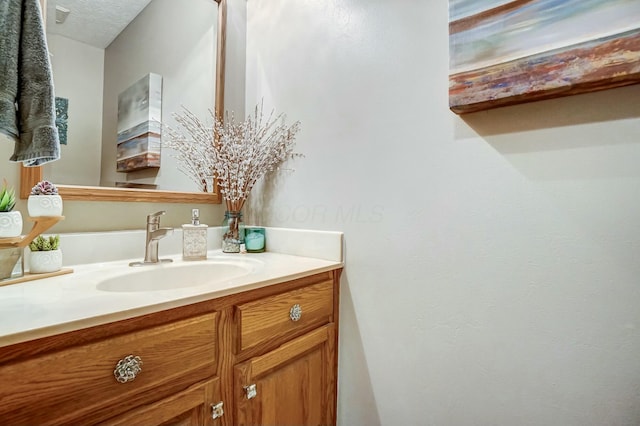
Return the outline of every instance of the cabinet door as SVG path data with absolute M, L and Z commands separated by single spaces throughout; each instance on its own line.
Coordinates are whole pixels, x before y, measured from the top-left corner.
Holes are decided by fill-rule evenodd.
M 233 422 L 237 425 L 276 425 L 280 426 L 325 425 L 335 424 L 336 360 L 334 324 L 329 324 L 291 341 L 268 353 L 251 359 L 235 367 L 236 416 Z
M 213 419 L 212 413 L 216 408 L 218 417 L 222 415 L 219 407 L 213 408 L 220 403 L 220 388 L 218 378 L 206 382 L 194 385 L 183 391 L 159 401 L 137 408 L 117 417 L 106 421 L 102 425 L 119 426 L 202 426 L 218 426 L 221 421 Z

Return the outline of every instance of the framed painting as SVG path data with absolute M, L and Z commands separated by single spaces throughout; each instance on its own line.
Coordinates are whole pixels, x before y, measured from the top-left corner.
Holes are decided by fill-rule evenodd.
M 143 169 L 154 168 L 159 168 L 161 164 L 161 120 L 162 98 L 162 76 L 151 72 L 118 95 L 117 152 L 117 172 L 130 172 Z
M 58 131 L 60 144 L 66 145 L 68 140 L 67 136 L 68 130 L 68 112 L 69 98 L 55 97 L 55 111 L 56 113 L 55 124 Z
M 576 94 L 632 84 L 640 83 L 640 0 L 449 0 L 449 49 L 450 53 L 449 92 L 449 106 L 452 111 L 460 114 L 520 103 Z

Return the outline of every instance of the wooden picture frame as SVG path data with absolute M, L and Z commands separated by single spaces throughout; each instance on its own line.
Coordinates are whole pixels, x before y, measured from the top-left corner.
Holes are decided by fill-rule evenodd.
M 157 190 L 126 188 L 85 186 L 73 185 L 56 185 L 63 200 L 80 201 L 102 201 L 182 203 L 221 204 L 222 198 L 216 184 L 213 193 Z M 222 117 L 224 109 L 225 90 L 227 12 L 227 0 L 211 0 L 218 3 L 216 60 L 214 112 L 218 117 Z M 20 199 L 27 199 L 33 186 L 44 178 L 41 166 L 31 167 L 26 167 L 20 164 Z M 46 11 L 47 5 L 47 0 L 40 0 L 41 10 Z

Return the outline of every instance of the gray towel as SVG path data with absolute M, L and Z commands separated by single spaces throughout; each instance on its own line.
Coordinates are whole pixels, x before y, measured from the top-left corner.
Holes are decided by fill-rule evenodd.
M 58 133 L 55 124 L 55 100 L 52 75 L 39 0 L 0 0 L 0 131 L 15 140 L 15 150 L 10 160 L 23 162 L 27 166 L 36 166 L 60 158 L 60 147 Z

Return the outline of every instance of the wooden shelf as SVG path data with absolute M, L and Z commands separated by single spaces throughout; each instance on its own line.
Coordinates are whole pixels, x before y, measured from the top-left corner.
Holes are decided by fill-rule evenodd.
M 0 281 L 0 287 L 7 285 L 14 284 L 36 280 L 46 278 L 67 274 L 73 273 L 73 268 L 63 268 L 57 271 L 45 273 L 32 273 L 26 272 L 23 276 L 14 278 L 8 278 Z
M 29 217 L 28 220 L 35 222 L 30 232 L 26 235 L 9 238 L 0 238 L 0 249 L 5 248 L 24 248 L 39 235 L 60 221 L 64 220 L 64 216 L 42 216 L 40 217 Z

